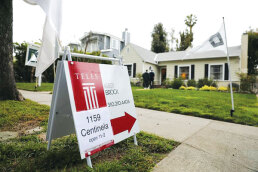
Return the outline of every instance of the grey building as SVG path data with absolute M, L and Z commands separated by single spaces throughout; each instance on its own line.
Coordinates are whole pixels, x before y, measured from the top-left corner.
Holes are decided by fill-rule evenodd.
M 78 50 L 78 51 L 82 50 L 80 43 L 75 42 L 71 42 L 67 45 L 69 46 L 71 51 L 73 51 Z
M 86 47 L 86 52 L 101 51 L 101 53 L 106 55 L 110 57 L 118 57 L 123 48 L 129 43 L 130 43 L 130 34 L 126 28 L 124 32 L 122 32 L 122 39 L 120 39 L 120 38 L 107 33 L 97 32 L 89 32 L 85 33 L 83 37 L 80 38 L 82 50 L 85 50 Z

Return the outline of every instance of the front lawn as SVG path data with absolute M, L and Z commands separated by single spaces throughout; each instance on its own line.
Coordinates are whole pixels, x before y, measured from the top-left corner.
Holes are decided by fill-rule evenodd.
M 24 135 L 25 133 L 16 138 L 3 141 L 0 142 L 0 171 L 6 172 L 13 171 L 94 171 L 118 171 L 137 171 L 142 172 L 149 171 L 170 152 L 180 143 L 143 132 L 137 134 L 137 138 L 139 146 L 136 146 L 132 143 L 134 142 L 132 137 L 92 156 L 93 170 L 86 166 L 86 160 L 81 160 L 76 135 L 72 135 L 53 140 L 51 149 L 47 152 L 47 142 L 43 140 L 44 136 L 44 129 L 43 131 L 34 133 L 35 134 Z M 49 113 L 49 106 L 39 104 L 29 100 L 23 101 L 0 101 L 0 132 L 8 130 L 19 132 L 25 129 L 33 128 L 39 125 L 46 127 Z
M 136 107 L 140 107 L 145 108 L 156 110 L 176 113 L 200 117 L 219 120 L 247 125 L 258 126 L 258 102 L 255 94 L 248 94 L 234 93 L 235 111 L 233 118 L 230 116 L 231 104 L 230 93 L 225 92 L 211 91 L 180 90 L 172 89 L 161 89 L 145 90 L 139 87 L 132 87 L 133 94 Z M 20 89 L 28 90 L 33 88 L 34 84 L 32 83 L 17 83 Z M 47 91 L 52 91 L 53 83 L 42 83 L 43 88 L 40 89 Z
M 255 126 L 258 126 L 258 102 L 255 94 L 245 94 L 235 93 L 234 96 L 235 108 L 235 112 L 233 117 L 230 116 L 231 102 L 230 93 L 221 92 L 213 91 L 204 91 L 186 90 L 164 89 L 143 90 L 137 87 L 133 87 L 133 92 L 135 104 L 138 107 L 146 108 L 156 110 L 176 113 L 194 116 L 213 119 Z
M 35 87 L 35 83 L 16 83 L 17 88 L 22 90 L 33 91 L 52 91 L 53 87 L 54 84 L 52 83 L 42 83 L 40 87 Z
M 45 105 L 41 105 L 37 103 L 30 100 L 18 101 L 7 100 L 5 101 L 0 101 L 0 131 L 7 130 L 11 131 L 20 130 L 25 128 L 28 129 L 41 125 L 46 125 L 47 121 L 48 121 L 49 111 L 50 110 L 49 106 Z
M 0 143 L 0 171 L 67 171 L 110 171 L 114 172 L 125 171 L 135 171 L 144 172 L 149 171 L 172 150 L 179 144 L 179 143 L 142 132 L 137 135 L 139 147 L 134 145 L 132 137 L 92 156 L 93 170 L 86 166 L 86 160 L 81 160 L 76 137 L 75 135 L 67 136 L 53 141 L 50 151 L 46 150 L 48 143 L 42 140 L 36 135 L 30 135 L 8 140 Z

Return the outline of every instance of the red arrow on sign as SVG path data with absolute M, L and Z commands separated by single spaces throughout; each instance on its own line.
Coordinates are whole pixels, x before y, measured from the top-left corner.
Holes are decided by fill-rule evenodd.
M 111 122 L 111 123 L 113 130 L 113 134 L 115 135 L 127 130 L 129 134 L 136 120 L 136 118 L 135 118 L 126 112 L 125 111 L 125 116 L 120 117 L 112 119 Z

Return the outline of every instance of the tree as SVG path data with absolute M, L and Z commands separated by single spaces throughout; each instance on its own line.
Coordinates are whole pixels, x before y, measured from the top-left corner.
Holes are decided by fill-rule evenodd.
M 248 32 L 247 30 L 248 38 L 248 73 L 249 75 L 253 74 L 257 74 L 256 71 L 257 73 L 256 69 L 258 65 L 258 33 L 253 31 L 251 28 Z
M 185 20 L 185 24 L 189 27 L 190 31 L 190 34 L 193 34 L 192 29 L 194 25 L 195 25 L 197 21 L 197 17 L 195 15 L 191 14 L 187 16 Z
M 25 66 L 25 61 L 27 48 L 28 44 L 25 42 L 21 43 L 14 43 L 15 61 L 13 65 L 14 69 L 15 80 L 19 82 L 33 82 L 34 76 L 35 67 L 27 66 Z
M 164 28 L 163 29 L 163 24 L 161 23 L 159 23 L 155 25 L 152 33 L 152 39 L 151 50 L 156 53 L 168 52 L 169 50 L 169 48 L 167 38 L 167 34 Z
M 17 90 L 14 76 L 13 63 L 13 7 L 12 0 L 2 0 L 0 4 L 0 57 L 0 100 L 23 100 L 23 98 L 21 94 Z
M 185 31 L 179 33 L 180 35 L 180 43 L 179 45 L 177 44 L 177 50 L 179 51 L 183 51 L 187 49 L 188 47 L 192 46 L 193 37 L 193 33 L 192 31 L 193 27 L 197 22 L 197 17 L 195 15 L 191 14 L 192 15 L 187 16 L 185 20 L 185 23 L 188 28 L 187 27 Z M 178 44 L 179 40 L 177 40 L 177 42 Z
M 186 31 L 180 32 L 179 33 L 180 37 L 180 41 L 179 45 L 177 44 L 177 52 L 178 51 L 183 51 L 187 49 L 187 48 L 191 46 L 191 43 L 193 40 L 192 34 L 190 33 L 188 29 L 184 30 Z M 177 43 L 178 43 L 179 42 L 177 39 Z
M 96 39 L 94 38 L 93 37 L 93 33 L 91 30 L 85 38 L 84 37 L 85 45 L 85 52 L 87 52 L 87 48 L 89 44 L 90 43 Z
M 170 51 L 175 51 L 174 46 L 175 41 L 177 44 L 176 40 L 177 40 L 175 36 L 174 37 L 175 33 L 175 29 L 173 28 L 172 27 L 170 34 L 171 39 L 170 40 L 171 45 L 170 48 L 171 46 Z

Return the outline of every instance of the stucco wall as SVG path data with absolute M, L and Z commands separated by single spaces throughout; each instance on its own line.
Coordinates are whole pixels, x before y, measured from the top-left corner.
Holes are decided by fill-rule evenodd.
M 205 68 L 205 64 L 223 64 L 227 63 L 227 61 L 226 57 L 224 58 L 209 59 L 197 60 L 187 60 L 181 61 L 165 62 L 161 62 L 160 61 L 159 66 L 166 66 L 167 70 L 167 78 L 171 80 L 173 80 L 174 76 L 174 69 L 175 65 L 181 66 L 182 65 L 190 65 L 194 64 L 195 66 L 195 78 L 193 78 L 197 81 L 200 79 L 204 78 Z M 232 57 L 234 58 L 230 58 L 230 66 L 232 74 L 232 82 L 239 83 L 240 80 L 237 74 L 238 73 L 240 72 L 240 61 L 239 57 Z M 219 86 L 227 86 L 228 82 L 229 81 L 219 81 L 217 82 Z
M 126 65 L 136 63 L 136 74 L 140 73 L 141 74 L 145 72 L 147 69 L 150 73 L 149 69 L 151 66 L 151 68 L 155 74 L 155 76 L 154 80 L 155 84 L 158 84 L 159 78 L 159 73 L 158 66 L 147 62 L 143 62 L 143 59 L 141 58 L 130 44 L 129 44 L 122 50 L 121 55 L 123 58 L 123 64 Z M 137 78 L 131 78 L 132 83 L 133 82 L 137 82 Z
M 123 64 L 125 65 L 132 64 L 133 67 L 133 63 L 136 63 L 136 74 L 138 73 L 142 73 L 142 65 L 143 63 L 141 58 L 136 52 L 130 45 L 129 43 L 121 52 L 121 55 L 123 59 Z M 137 80 L 133 78 L 130 80 L 135 81 Z
M 221 58 L 205 59 L 187 60 L 179 61 L 161 62 L 157 65 L 146 62 L 143 62 L 142 58 L 141 58 L 130 44 L 129 44 L 122 50 L 121 54 L 123 58 L 123 63 L 124 65 L 136 63 L 136 74 L 141 72 L 141 74 L 147 70 L 151 67 L 153 70 L 155 74 L 155 84 L 160 84 L 160 71 L 161 67 L 166 67 L 166 78 L 172 80 L 174 79 L 174 69 L 175 65 L 179 66 L 190 65 L 188 66 L 195 65 L 195 75 L 194 79 L 197 81 L 204 78 L 205 76 L 205 64 L 210 64 L 208 65 L 217 64 L 222 64 L 223 66 L 223 72 L 225 68 L 224 66 L 226 62 L 227 64 L 227 58 L 225 57 Z M 241 70 L 241 65 L 240 58 L 238 57 L 230 57 L 230 66 L 232 74 L 232 82 L 240 84 L 240 78 L 239 80 L 238 74 Z M 219 87 L 220 86 L 227 86 L 229 82 L 230 81 L 224 81 L 224 71 L 223 74 L 223 80 L 219 81 L 217 81 Z M 131 81 L 135 82 L 138 80 L 135 78 L 131 78 Z

